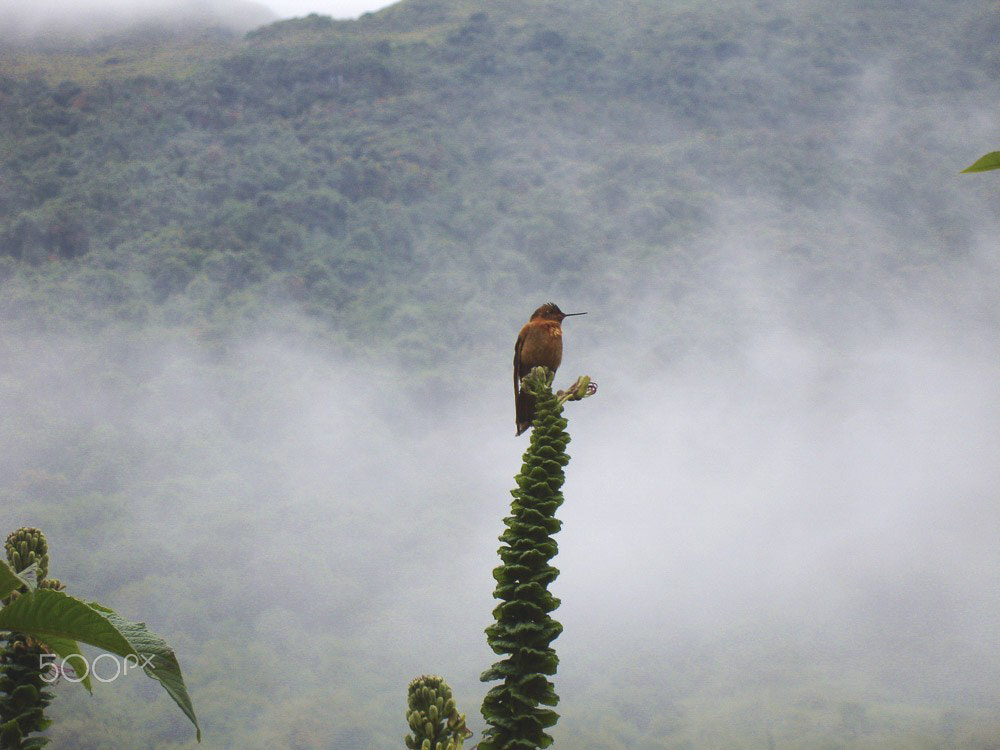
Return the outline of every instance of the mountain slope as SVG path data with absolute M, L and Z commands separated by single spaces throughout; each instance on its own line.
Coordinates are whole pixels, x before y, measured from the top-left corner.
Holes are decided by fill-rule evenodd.
M 412 305 L 432 315 L 431 326 L 454 305 L 468 305 L 475 316 L 513 293 L 535 296 L 593 294 L 606 274 L 622 300 L 649 274 L 669 270 L 677 289 L 694 285 L 692 238 L 714 226 L 724 200 L 752 195 L 829 223 L 847 201 L 899 216 L 900 246 L 866 251 L 893 274 L 912 265 L 909 242 L 966 249 L 977 208 L 940 204 L 935 150 L 880 152 L 866 165 L 857 137 L 866 97 L 892 80 L 888 101 L 913 121 L 888 123 L 894 137 L 915 137 L 945 105 L 960 114 L 994 88 L 992 46 L 978 31 L 988 17 L 971 3 L 943 15 L 933 3 L 875 10 L 860 6 L 845 16 L 816 3 L 717 8 L 635 2 L 623 14 L 592 2 L 566 10 L 547 4 L 407 2 L 349 23 L 316 17 L 260 28 L 241 42 L 222 43 L 178 68 L 158 51 L 163 70 L 121 78 L 108 58 L 103 71 L 49 85 L 8 76 L 0 82 L 3 110 L 0 254 L 7 257 L 8 300 L 38 275 L 82 289 L 58 294 L 69 307 L 31 313 L 99 323 L 114 311 L 168 325 L 180 318 L 263 314 L 275 304 L 287 305 L 350 335 L 392 336 Z M 817 260 L 832 275 L 850 272 L 831 248 L 820 248 Z M 945 157 L 963 164 L 964 152 L 953 144 Z M 775 262 L 783 263 L 790 251 L 777 246 Z

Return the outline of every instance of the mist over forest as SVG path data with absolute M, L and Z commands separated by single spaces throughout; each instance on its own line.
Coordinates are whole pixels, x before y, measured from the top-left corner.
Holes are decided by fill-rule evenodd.
M 276 15 L 265 6 L 252 0 L 108 0 L 66 3 L 61 0 L 37 0 L 31 3 L 22 3 L 15 0 L 0 0 L 0 22 L 4 31 L 0 40 L 0 49 L 15 49 L 22 53 L 82 51 L 91 53 L 122 42 L 125 37 L 137 51 L 168 40 L 175 41 L 178 35 L 219 36 L 233 38 L 259 26 L 276 20 Z
M 482 631 L 492 622 L 495 552 L 526 438 L 515 438 L 510 366 L 515 335 L 535 307 L 548 300 L 588 315 L 567 320 L 558 386 L 586 373 L 599 383 L 597 396 L 565 407 L 571 436 L 554 593 L 561 599 L 556 748 L 983 748 L 1000 742 L 1000 550 L 1000 338 L 1000 177 L 957 173 L 997 143 L 1000 15 L 991 3 L 653 2 L 409 0 L 349 22 L 315 16 L 257 27 L 240 37 L 180 25 L 60 44 L 0 44 L 0 514 L 7 531 L 37 525 L 49 538 L 53 571 L 75 595 L 144 621 L 175 647 L 209 748 L 400 748 L 408 681 L 422 673 L 443 674 L 474 731 L 482 731 L 480 674 L 494 659 Z M 188 722 L 155 685 L 139 676 L 94 688 L 58 685 L 50 737 L 59 749 L 196 747 Z

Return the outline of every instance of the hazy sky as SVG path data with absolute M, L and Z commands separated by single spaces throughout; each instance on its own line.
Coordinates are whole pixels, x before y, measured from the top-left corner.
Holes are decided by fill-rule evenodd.
M 191 21 L 202 17 L 204 24 L 221 21 L 239 34 L 279 19 L 302 17 L 315 13 L 341 19 L 357 18 L 361 14 L 383 8 L 391 4 L 388 0 L 87 0 L 71 4 L 58 0 L 38 0 L 29 4 L 13 0 L 0 0 L 0 43 L 40 37 L 54 38 L 53 35 L 80 39 L 109 33 L 132 24 L 159 20 L 184 19 Z
M 181 14 L 191 17 L 209 12 L 240 21 L 236 26 L 255 26 L 266 21 L 258 17 L 266 7 L 280 18 L 301 17 L 316 13 L 340 19 L 355 18 L 366 12 L 378 10 L 392 4 L 389 0 L 93 0 L 69 4 L 61 0 L 40 0 L 27 4 L 14 0 L 0 0 L 0 42 L 6 36 L 33 33 L 43 27 L 86 24 L 96 24 L 106 30 L 108 24 L 115 20 L 129 22 L 160 16 Z
M 331 16 L 335 18 L 352 18 L 366 12 L 376 11 L 394 3 L 389 0 L 265 0 L 262 4 L 270 8 L 282 18 L 299 17 L 315 13 Z

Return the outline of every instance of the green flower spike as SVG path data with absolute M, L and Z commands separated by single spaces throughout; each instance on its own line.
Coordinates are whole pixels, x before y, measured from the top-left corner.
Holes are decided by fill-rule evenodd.
M 51 722 L 43 713 L 54 697 L 43 678 L 42 657 L 50 652 L 35 639 L 19 633 L 10 633 L 4 640 L 4 646 L 0 650 L 0 749 L 23 750 L 43 747 L 49 740 L 39 736 L 28 736 L 43 731 Z M 18 574 L 35 564 L 35 576 L 39 586 L 58 590 L 64 586 L 57 579 L 46 580 L 49 559 L 46 539 L 39 529 L 24 527 L 7 536 L 5 547 L 8 562 Z M 15 590 L 9 598 L 14 599 L 19 594 Z
M 506 530 L 501 536 L 499 553 L 502 564 L 493 571 L 497 585 L 494 595 L 500 602 L 494 610 L 495 623 L 486 629 L 488 643 L 495 653 L 507 656 L 482 674 L 482 682 L 503 681 L 488 691 L 481 709 L 488 726 L 478 750 L 533 750 L 550 746 L 553 739 L 544 730 L 555 725 L 559 715 L 552 709 L 560 700 L 547 676 L 555 675 L 559 660 L 551 644 L 563 629 L 550 615 L 561 603 L 547 589 L 560 572 L 549 563 L 559 550 L 553 536 L 562 526 L 554 514 L 562 503 L 563 468 L 570 461 L 565 449 L 570 440 L 562 413 L 564 401 L 582 399 L 596 392 L 596 386 L 584 375 L 569 388 L 554 395 L 551 388 L 553 376 L 546 368 L 535 368 L 522 381 L 522 387 L 536 398 L 536 411 L 529 449 L 524 453 L 522 470 L 516 479 L 510 516 L 505 519 Z
M 410 684 L 408 690 L 408 699 L 407 722 L 413 734 L 405 737 L 406 747 L 410 750 L 461 750 L 464 740 L 471 734 L 466 727 L 465 715 L 458 713 L 450 688 L 443 678 L 436 676 L 424 676 L 414 679 Z
M 19 573 L 34 564 L 36 565 L 36 579 L 40 582 L 44 580 L 47 574 L 49 561 L 47 543 L 45 537 L 39 529 L 30 527 L 23 527 L 9 534 L 5 544 L 7 559 L 14 571 Z

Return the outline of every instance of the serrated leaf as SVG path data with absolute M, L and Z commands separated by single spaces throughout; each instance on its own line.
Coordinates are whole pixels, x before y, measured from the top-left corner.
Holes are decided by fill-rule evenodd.
M 195 726 L 197 737 L 200 742 L 200 729 L 174 653 L 160 636 L 148 630 L 144 623 L 134 623 L 126 620 L 113 611 L 96 603 L 88 603 L 59 591 L 41 589 L 23 594 L 0 611 L 0 629 L 19 632 L 31 635 L 46 643 L 52 639 L 70 639 L 89 644 L 124 657 L 134 657 L 148 675 L 159 682 Z
M 0 629 L 16 631 L 34 636 L 43 641 L 46 637 L 67 638 L 85 642 L 114 653 L 122 654 L 133 653 L 127 640 L 108 620 L 105 614 L 94 610 L 87 603 L 56 590 L 42 589 L 23 594 L 0 611 Z
M 176 655 L 163 638 L 149 630 L 144 623 L 128 621 L 112 610 L 93 602 L 88 605 L 107 618 L 126 639 L 133 650 L 133 654 L 149 657 L 149 663 L 142 667 L 147 675 L 159 682 L 196 728 L 196 734 L 199 742 L 201 738 L 200 728 L 193 708 L 193 704 L 186 689 Z
M 985 155 L 968 167 L 960 172 L 962 173 L 974 173 L 1000 169 L 1000 151 L 995 151 Z

